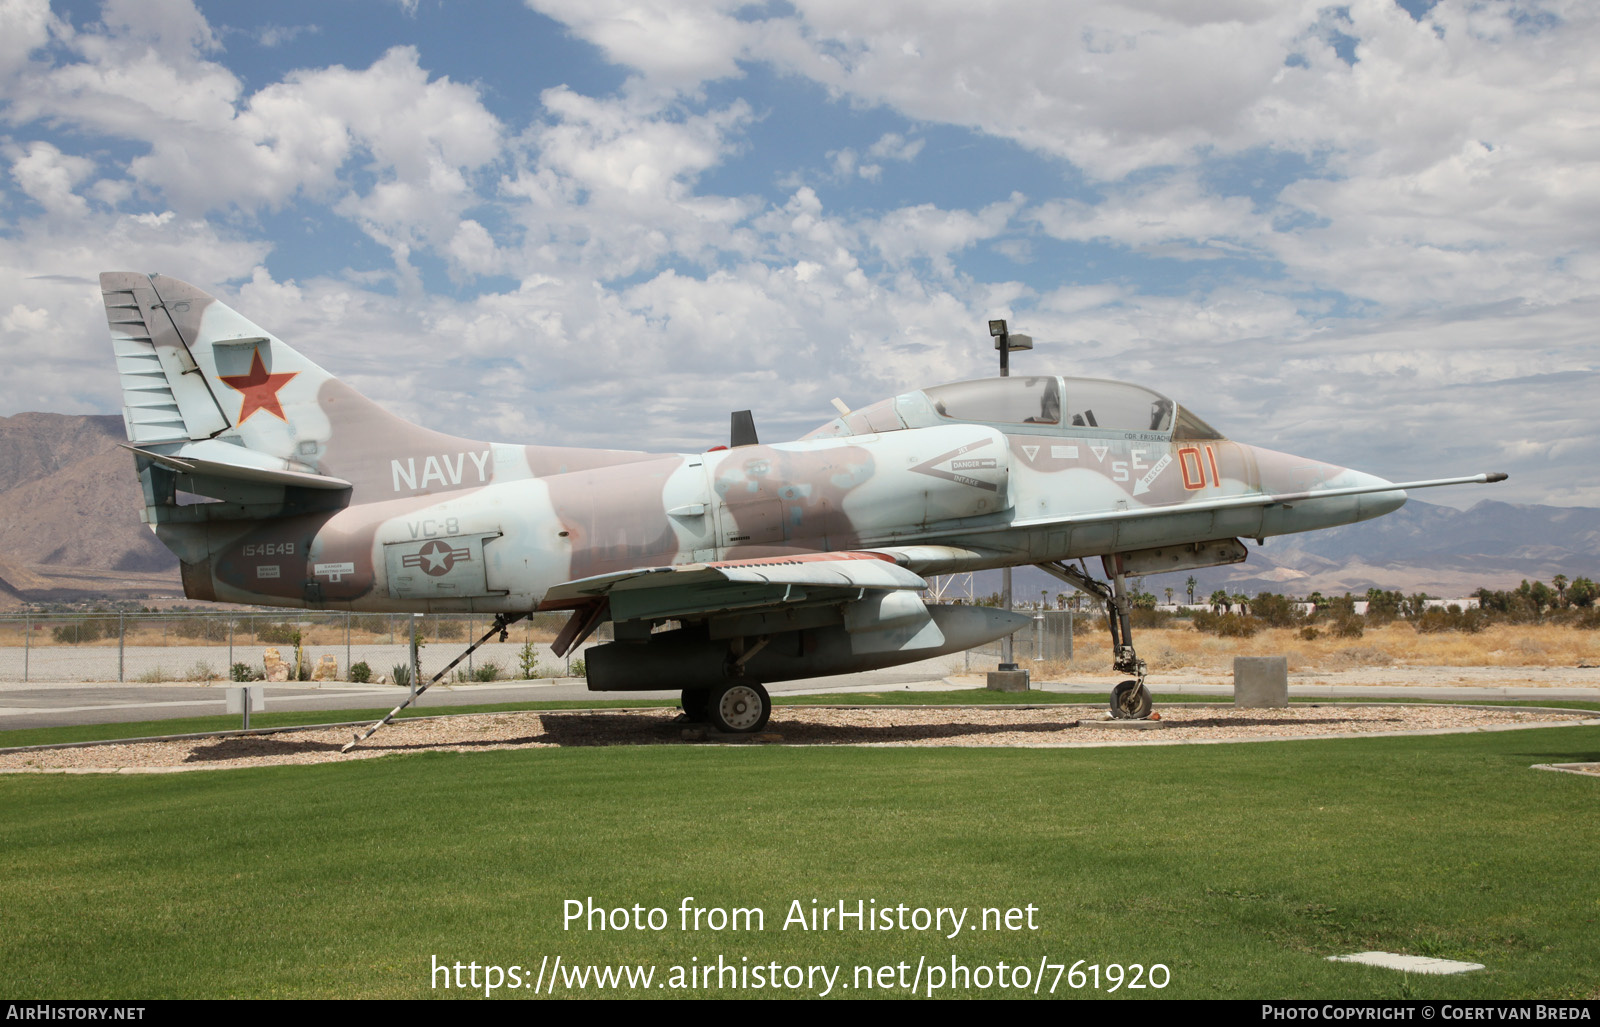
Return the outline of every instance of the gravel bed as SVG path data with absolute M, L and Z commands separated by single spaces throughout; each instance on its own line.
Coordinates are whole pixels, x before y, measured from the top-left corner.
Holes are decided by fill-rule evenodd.
M 883 707 L 860 708 L 778 707 L 764 735 L 710 738 L 715 741 L 817 745 L 1029 747 L 1164 744 L 1353 736 L 1416 731 L 1461 731 L 1600 722 L 1592 713 L 1470 709 L 1450 706 L 1298 705 L 1288 709 L 1242 710 L 1219 704 L 1168 704 L 1159 711 L 1163 719 L 1155 729 L 1108 725 L 1100 707 L 1060 705 L 1043 708 L 965 707 L 955 708 Z M 676 720 L 675 710 L 557 711 L 464 715 L 394 722 L 347 755 L 339 751 L 353 737 L 351 728 L 330 728 L 259 735 L 53 749 L 0 755 L 0 772 L 153 772 L 332 762 L 419 751 L 471 752 L 515 748 L 658 744 L 706 744 L 704 730 Z

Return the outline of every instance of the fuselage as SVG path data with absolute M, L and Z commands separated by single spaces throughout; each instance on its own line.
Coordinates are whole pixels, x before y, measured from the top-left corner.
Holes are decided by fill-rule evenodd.
M 826 552 L 894 549 L 900 561 L 922 575 L 1098 556 L 1237 537 L 1257 538 L 1335 526 L 1381 515 L 1405 503 L 1398 489 L 1274 504 L 1217 505 L 1220 500 L 1387 485 L 1382 479 L 1337 466 L 1231 441 L 1171 401 L 1139 386 L 1094 380 L 1037 376 L 960 383 L 907 393 L 841 417 L 798 441 L 680 454 L 490 445 L 427 432 L 366 433 L 359 445 L 325 446 L 314 469 L 354 482 L 346 506 L 264 519 L 164 521 L 157 532 L 184 559 L 185 589 L 191 597 L 232 602 L 342 609 L 518 612 L 542 608 L 547 591 L 563 582 L 630 569 Z

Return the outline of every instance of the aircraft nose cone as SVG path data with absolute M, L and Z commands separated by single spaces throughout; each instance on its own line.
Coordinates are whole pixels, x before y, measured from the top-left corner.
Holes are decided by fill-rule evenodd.
M 1321 529 L 1371 519 L 1399 509 L 1406 501 L 1406 492 L 1379 476 L 1328 463 L 1256 448 L 1254 452 L 1264 493 L 1296 496 L 1286 507 L 1266 514 L 1263 526 L 1266 534 L 1280 534 Z

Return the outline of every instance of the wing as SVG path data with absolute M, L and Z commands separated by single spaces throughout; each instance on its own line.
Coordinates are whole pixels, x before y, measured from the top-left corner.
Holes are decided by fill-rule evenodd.
M 561 656 L 584 639 L 604 620 L 645 622 L 838 605 L 863 598 L 870 591 L 882 592 L 925 589 L 928 582 L 884 553 L 849 551 L 632 569 L 570 581 L 549 590 L 540 609 L 573 609 L 574 615 L 552 646 Z

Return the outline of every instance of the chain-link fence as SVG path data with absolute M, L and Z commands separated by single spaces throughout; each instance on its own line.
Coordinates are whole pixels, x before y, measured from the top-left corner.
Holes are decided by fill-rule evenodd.
M 1073 661 L 1073 636 L 1096 628 L 1096 615 L 1072 611 L 1037 610 L 1032 612 L 1033 623 L 1012 635 L 1013 659 L 1027 661 Z M 964 670 L 982 672 L 996 669 L 1001 664 L 1004 640 L 1000 639 L 971 648 L 965 652 Z
M 299 611 L 238 613 L 205 611 L 160 613 L 17 614 L 0 616 L 0 681 L 97 682 L 247 681 L 265 679 L 273 659 L 287 665 L 290 680 L 327 680 L 407 683 L 411 662 L 411 634 L 414 627 L 420 642 L 422 680 L 429 679 L 491 628 L 491 615 L 360 614 Z M 485 681 L 582 675 L 582 648 L 612 639 L 610 623 L 605 624 L 584 646 L 560 659 L 549 648 L 569 616 L 564 613 L 536 614 L 510 627 L 506 642 L 491 639 L 452 673 L 454 679 Z M 1092 618 L 1067 611 L 1036 612 L 1033 624 L 1013 636 L 1017 659 L 1071 660 L 1073 630 L 1084 631 Z M 993 670 L 1001 660 L 1000 640 L 968 650 L 964 663 L 967 670 Z
M 418 636 L 423 680 L 439 671 L 491 628 L 491 615 L 359 614 L 289 611 L 278 613 L 189 612 L 159 613 L 20 614 L 0 616 L 0 681 L 108 681 L 131 682 L 257 680 L 266 677 L 270 658 L 285 663 L 291 680 L 358 680 L 403 682 L 410 669 L 412 628 Z M 557 659 L 549 647 L 566 620 L 566 614 L 537 614 L 510 627 L 505 643 L 493 638 L 456 669 L 464 681 L 581 675 L 581 651 Z M 589 643 L 609 640 L 609 623 Z

